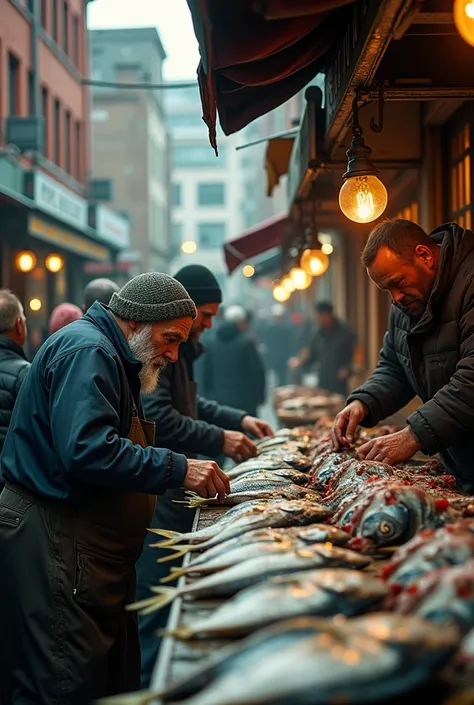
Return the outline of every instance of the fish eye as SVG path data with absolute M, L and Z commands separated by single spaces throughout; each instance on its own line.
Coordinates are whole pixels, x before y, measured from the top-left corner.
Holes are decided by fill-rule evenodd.
M 386 520 L 382 520 L 379 525 L 379 529 L 380 533 L 384 535 L 388 535 L 392 533 L 392 526 Z

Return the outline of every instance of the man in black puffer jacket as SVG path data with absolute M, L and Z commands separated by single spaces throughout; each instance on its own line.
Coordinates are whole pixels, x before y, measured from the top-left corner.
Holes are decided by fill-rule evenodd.
M 439 454 L 448 471 L 456 476 L 459 486 L 469 492 L 474 492 L 474 466 L 472 458 L 472 437 L 474 430 L 474 233 L 453 223 L 440 226 L 428 236 L 420 227 L 409 221 L 399 219 L 384 222 L 376 226 L 370 235 L 362 255 L 362 263 L 370 277 L 379 288 L 390 292 L 394 303 L 378 365 L 369 380 L 350 395 L 347 406 L 336 418 L 333 433 L 335 448 L 351 443 L 358 423 L 370 427 L 404 407 L 417 394 L 424 404 L 408 417 L 406 429 L 371 441 L 359 448 L 359 457 L 371 460 L 384 461 L 392 465 L 408 460 L 419 450 L 429 455 Z
M 0 290 L 0 456 L 3 449 L 6 434 L 9 426 L 14 405 L 21 385 L 30 365 L 26 358 L 23 348 L 26 340 L 27 328 L 23 307 L 17 297 L 8 290 Z M 4 486 L 0 476 L 0 489 Z

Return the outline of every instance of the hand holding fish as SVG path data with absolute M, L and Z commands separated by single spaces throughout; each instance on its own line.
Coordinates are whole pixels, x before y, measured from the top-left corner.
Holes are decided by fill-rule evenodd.
M 225 499 L 226 494 L 230 493 L 230 481 L 227 476 L 214 461 L 204 461 L 188 459 L 187 464 L 187 473 L 184 482 L 184 487 L 197 493 L 201 496 L 206 498 L 218 495 L 221 502 Z
M 266 422 L 255 417 L 247 415 L 243 419 L 241 423 L 242 430 L 255 436 L 256 438 L 273 437 L 274 433 L 270 425 Z
M 352 444 L 357 427 L 367 414 L 368 410 L 365 404 L 359 400 L 355 400 L 346 406 L 336 417 L 331 434 L 334 449 L 337 451 L 344 447 L 348 447 Z
M 359 448 L 357 453 L 358 459 L 372 460 L 384 462 L 392 466 L 408 460 L 413 457 L 417 451 L 421 450 L 421 444 L 409 425 L 401 431 L 370 440 Z

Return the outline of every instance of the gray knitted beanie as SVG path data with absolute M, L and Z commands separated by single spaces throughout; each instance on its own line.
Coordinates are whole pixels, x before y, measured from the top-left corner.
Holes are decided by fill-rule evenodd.
M 196 317 L 196 308 L 186 289 L 172 277 L 166 274 L 158 272 L 150 272 L 138 275 L 125 284 L 117 293 L 113 293 L 109 306 L 112 313 L 125 320 L 141 323 L 152 323 L 176 319 L 183 317 Z

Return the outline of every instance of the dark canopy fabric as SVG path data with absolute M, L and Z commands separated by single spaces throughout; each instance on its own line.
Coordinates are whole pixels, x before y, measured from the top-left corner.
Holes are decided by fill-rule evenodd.
M 347 17 L 347 7 L 353 0 L 188 0 L 197 39 L 200 45 L 201 61 L 198 68 L 198 75 L 204 120 L 208 126 L 211 144 L 216 149 L 216 121 L 218 112 L 224 134 L 231 134 L 243 128 L 255 119 L 282 104 L 303 88 L 324 66 L 324 55 L 345 29 Z
M 286 214 L 279 214 L 266 220 L 247 230 L 238 237 L 225 243 L 224 247 L 224 251 L 227 267 L 230 274 L 243 262 L 271 249 L 271 248 L 280 247 L 284 244 L 287 233 L 288 222 Z

